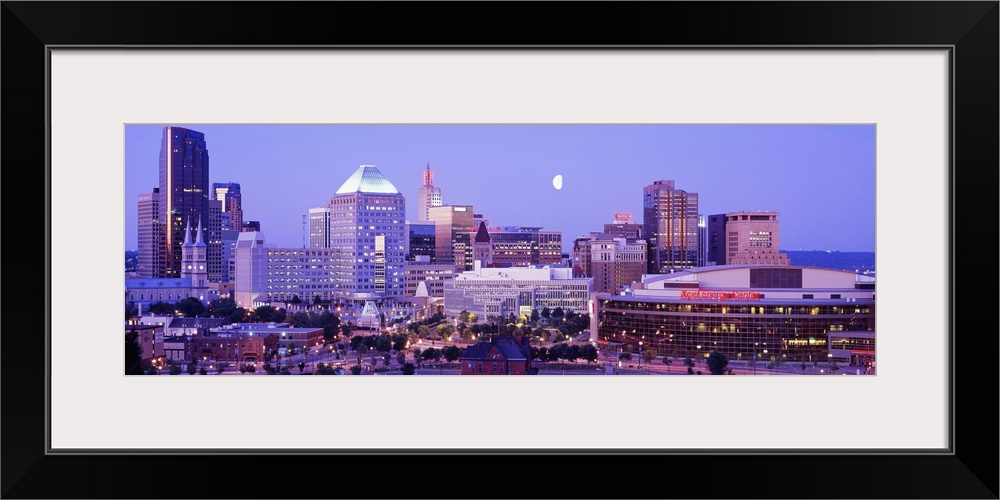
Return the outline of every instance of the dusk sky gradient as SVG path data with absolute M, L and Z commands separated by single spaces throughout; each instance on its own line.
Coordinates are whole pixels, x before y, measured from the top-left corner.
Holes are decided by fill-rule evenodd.
M 125 249 L 137 249 L 137 196 L 157 186 L 159 149 L 163 125 L 174 125 L 204 132 L 209 153 L 211 182 L 235 182 L 241 185 L 244 220 L 259 220 L 266 240 L 281 247 L 303 247 L 303 216 L 310 208 L 323 206 L 360 164 L 374 164 L 406 198 L 407 220 L 416 220 L 416 198 L 425 165 L 429 163 L 445 204 L 469 205 L 489 219 L 491 226 L 538 226 L 562 232 L 564 252 L 569 253 L 575 237 L 602 230 L 620 212 L 633 213 L 633 222 L 642 223 L 642 188 L 658 179 L 674 180 L 676 188 L 699 194 L 699 213 L 709 215 L 735 211 L 779 211 L 781 250 L 875 251 L 875 125 L 222 125 L 168 124 L 125 126 Z M 563 188 L 556 191 L 551 181 L 557 173 L 563 176 Z

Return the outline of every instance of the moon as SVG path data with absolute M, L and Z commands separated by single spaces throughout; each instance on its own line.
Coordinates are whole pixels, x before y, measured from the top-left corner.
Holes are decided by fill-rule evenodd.
M 562 190 L 561 189 L 563 185 L 563 178 L 561 174 L 560 174 L 558 175 L 557 175 L 553 178 L 552 183 L 555 189 L 560 190 Z

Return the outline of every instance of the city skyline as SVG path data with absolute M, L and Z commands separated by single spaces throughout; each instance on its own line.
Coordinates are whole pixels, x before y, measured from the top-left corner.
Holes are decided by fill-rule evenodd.
M 304 246 L 302 217 L 309 209 L 327 205 L 339 186 L 362 164 L 376 165 L 406 198 L 406 220 L 417 221 L 417 197 L 428 162 L 445 205 L 471 205 L 495 226 L 539 226 L 562 233 L 563 253 L 569 253 L 574 238 L 598 231 L 618 213 L 632 213 L 634 223 L 642 223 L 642 188 L 658 180 L 673 180 L 677 188 L 699 196 L 699 213 L 705 216 L 728 212 L 765 210 L 778 212 L 782 230 L 782 250 L 875 251 L 875 127 L 870 125 L 196 125 L 175 124 L 203 133 L 212 162 L 209 182 L 241 184 L 244 219 L 259 220 L 267 241 L 292 248 Z M 156 186 L 156 162 L 164 125 L 126 125 L 125 170 L 125 249 L 137 249 L 137 197 Z M 552 186 L 554 176 L 562 175 L 562 190 Z

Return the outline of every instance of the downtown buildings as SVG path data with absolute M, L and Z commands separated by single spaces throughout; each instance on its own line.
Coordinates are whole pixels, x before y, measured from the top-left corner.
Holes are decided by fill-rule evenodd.
M 439 207 L 443 205 L 442 199 L 441 190 L 433 185 L 433 174 L 428 163 L 423 174 L 423 183 L 418 192 L 417 201 L 417 220 L 423 222 L 430 221 L 430 207 Z
M 235 286 L 237 303 L 248 307 L 275 302 L 291 301 L 296 297 L 303 301 L 328 301 L 354 296 L 364 296 L 376 298 L 398 297 L 404 295 L 405 219 L 405 199 L 388 179 L 374 165 L 361 165 L 331 197 L 329 207 L 310 210 L 310 228 L 317 227 L 315 235 L 311 228 L 309 248 L 281 248 L 268 245 L 260 232 L 242 232 L 236 244 Z
M 207 246 L 207 275 L 210 282 L 216 283 L 225 280 L 226 264 L 223 259 L 222 230 L 225 226 L 225 202 L 216 198 L 221 185 L 209 186 L 209 156 L 204 133 L 180 127 L 163 127 L 158 163 L 159 183 L 151 192 L 138 195 L 138 276 L 146 278 L 175 278 L 181 275 L 182 247 L 185 235 L 185 224 L 189 222 L 201 225 L 206 229 L 204 242 Z M 232 194 L 222 193 L 239 213 L 239 186 L 231 183 L 227 186 L 235 186 L 235 203 Z
M 483 268 L 477 260 L 474 269 L 458 274 L 452 279 L 444 282 L 445 313 L 446 317 L 457 317 L 463 310 L 478 314 L 480 317 L 530 314 L 533 309 L 539 310 L 560 308 L 581 313 L 587 312 L 588 302 L 593 289 L 591 278 L 574 278 L 570 268 L 553 267 Z

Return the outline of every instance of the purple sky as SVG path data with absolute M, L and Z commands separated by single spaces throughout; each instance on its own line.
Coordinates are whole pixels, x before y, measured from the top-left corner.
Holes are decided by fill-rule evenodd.
M 267 242 L 295 248 L 303 245 L 302 216 L 309 208 L 323 206 L 360 164 L 374 164 L 407 198 L 407 220 L 415 220 L 417 190 L 421 187 L 423 167 L 429 162 L 445 204 L 472 205 L 496 226 L 538 226 L 563 232 L 564 251 L 570 252 L 573 238 L 601 229 L 619 212 L 633 213 L 633 222 L 642 223 L 642 188 L 658 179 L 674 180 L 676 188 L 699 194 L 699 211 L 706 215 L 737 211 L 768 210 L 779 211 L 781 250 L 875 251 L 875 126 L 869 125 L 250 125 L 169 124 L 204 132 L 209 152 L 211 181 L 241 183 L 244 220 L 259 220 Z M 158 185 L 158 154 L 163 125 L 126 125 L 125 130 L 125 248 L 137 249 L 137 196 Z M 562 190 L 555 190 L 551 180 L 559 173 L 565 178 Z

